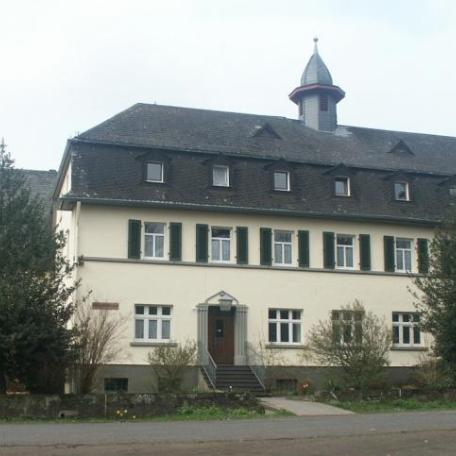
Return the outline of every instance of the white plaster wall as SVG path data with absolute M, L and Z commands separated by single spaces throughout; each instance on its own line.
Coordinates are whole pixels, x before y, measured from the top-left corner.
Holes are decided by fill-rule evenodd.
M 311 253 L 311 268 L 322 268 L 323 260 L 322 231 L 331 231 L 348 234 L 371 234 L 372 264 L 374 271 L 383 271 L 383 235 L 390 235 L 414 238 L 431 238 L 433 233 L 430 229 L 380 224 L 311 220 L 301 218 L 271 217 L 133 208 L 114 208 L 95 206 L 82 206 L 80 218 L 78 252 L 86 257 L 85 265 L 78 267 L 78 277 L 82 279 L 81 295 L 91 290 L 92 301 L 119 302 L 119 313 L 125 316 L 127 322 L 121 356 L 115 362 L 141 364 L 147 362 L 148 347 L 133 347 L 134 303 L 173 305 L 172 339 L 178 342 L 196 338 L 197 322 L 196 305 L 221 290 L 227 291 L 248 307 L 248 339 L 254 346 L 267 341 L 267 312 L 269 308 L 303 309 L 303 344 L 309 328 L 321 319 L 326 319 L 331 311 L 358 299 L 362 301 L 366 308 L 385 318 L 390 326 L 392 311 L 414 311 L 413 300 L 407 288 L 413 284 L 406 275 L 365 274 L 358 273 L 288 270 L 225 266 L 175 265 L 157 262 L 127 262 L 128 218 L 167 223 L 183 222 L 183 262 L 195 262 L 195 223 L 230 227 L 249 226 L 249 264 L 259 265 L 259 227 L 294 230 L 305 229 L 310 231 Z M 392 366 L 403 366 L 417 364 L 419 352 L 391 352 Z M 285 364 L 312 364 L 301 359 L 297 350 L 281 349 Z M 297 242 L 294 236 L 294 262 L 297 266 Z M 232 257 L 234 257 L 235 239 L 232 244 Z M 416 271 L 416 255 L 414 255 L 414 268 Z

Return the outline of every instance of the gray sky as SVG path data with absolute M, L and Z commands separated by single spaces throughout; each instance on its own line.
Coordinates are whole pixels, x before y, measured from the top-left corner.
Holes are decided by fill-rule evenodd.
M 331 71 L 334 82 L 346 91 L 346 97 L 339 105 L 339 123 L 344 124 L 456 136 L 456 2 L 452 0 L 383 0 L 379 1 L 281 0 L 127 0 L 0 0 L 0 137 L 4 136 L 18 167 L 46 169 L 58 168 L 66 139 L 95 125 L 138 102 L 145 102 L 192 107 L 297 117 L 296 107 L 287 96 L 296 87 L 313 47 L 312 37 L 318 34 L 320 53 Z

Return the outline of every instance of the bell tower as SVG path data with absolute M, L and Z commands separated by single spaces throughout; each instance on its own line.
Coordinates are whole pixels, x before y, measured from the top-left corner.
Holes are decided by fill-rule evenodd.
M 337 103 L 344 98 L 345 92 L 339 87 L 333 84 L 331 75 L 327 67 L 320 56 L 318 50 L 318 38 L 314 38 L 314 52 L 307 64 L 301 78 L 301 84 L 288 96 L 292 101 L 298 105 L 299 113 L 299 119 L 303 121 L 305 125 L 311 128 L 322 131 L 334 131 L 337 127 Z

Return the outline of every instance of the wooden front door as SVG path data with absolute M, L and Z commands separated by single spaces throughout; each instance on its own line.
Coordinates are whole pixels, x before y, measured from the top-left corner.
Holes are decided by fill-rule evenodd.
M 229 365 L 234 364 L 234 321 L 235 309 L 233 308 L 229 311 L 222 311 L 217 307 L 209 307 L 208 324 L 208 348 L 210 353 L 216 364 Z

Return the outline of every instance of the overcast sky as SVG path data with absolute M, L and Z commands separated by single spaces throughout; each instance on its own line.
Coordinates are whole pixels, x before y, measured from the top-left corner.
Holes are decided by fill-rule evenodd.
M 0 137 L 4 136 L 18 167 L 37 169 L 58 169 L 66 140 L 138 102 L 296 117 L 297 109 L 287 96 L 297 85 L 305 65 L 312 52 L 314 35 L 318 34 L 320 53 L 331 71 L 334 82 L 346 91 L 346 97 L 339 105 L 339 123 L 343 124 L 456 136 L 456 2 L 452 0 L 377 1 L 273 0 L 122 0 L 0 0 Z

